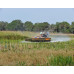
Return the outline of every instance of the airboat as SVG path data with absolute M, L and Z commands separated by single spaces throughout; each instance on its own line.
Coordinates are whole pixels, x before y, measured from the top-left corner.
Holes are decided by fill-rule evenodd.
M 40 35 L 44 35 L 42 37 L 37 36 L 33 38 L 27 38 L 27 39 L 25 39 L 25 41 L 31 41 L 31 42 L 50 42 L 51 41 L 51 38 L 49 38 L 49 31 L 48 30 L 44 31 L 44 33 L 43 32 L 40 32 Z M 46 34 L 45 34 L 46 33 Z

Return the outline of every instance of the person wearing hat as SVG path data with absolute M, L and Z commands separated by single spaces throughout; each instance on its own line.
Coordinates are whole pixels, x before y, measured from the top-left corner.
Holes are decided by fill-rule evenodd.
M 43 32 L 40 32 L 40 36 L 42 39 L 43 35 Z

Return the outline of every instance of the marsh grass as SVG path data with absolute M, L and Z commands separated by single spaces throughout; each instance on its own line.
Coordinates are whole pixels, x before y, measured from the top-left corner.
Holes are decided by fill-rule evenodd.
M 0 31 L 0 41 L 2 39 L 6 40 L 4 39 L 16 40 L 20 40 L 18 39 L 22 40 L 26 38 L 31 38 L 39 34 L 39 33 L 34 32 L 22 31 Z
M 30 32 L 31 33 L 27 32 L 20 33 L 22 32 L 17 32 L 11 31 L 13 32 L 8 31 L 6 32 L 0 32 L 0 63 L 1 67 L 3 65 L 7 66 L 6 65 L 16 66 L 14 65 L 19 66 L 69 66 L 67 65 L 72 66 L 74 66 L 74 40 L 72 39 L 71 41 L 61 42 L 57 42 L 51 43 L 52 42 L 45 43 L 47 42 L 32 43 L 21 43 L 21 38 L 22 40 L 21 36 L 31 37 L 30 36 L 30 34 L 35 34 L 35 35 L 37 34 Z M 74 35 L 68 35 L 72 37 L 70 38 L 74 38 Z M 16 38 L 13 36 L 14 34 L 16 37 Z M 18 37 L 20 34 L 20 38 Z M 10 39 L 9 37 L 10 35 Z M 31 36 L 32 38 L 32 35 Z
M 74 65 L 74 60 L 73 62 L 74 59 L 72 59 L 72 56 L 63 56 L 59 55 L 61 56 L 54 56 L 50 58 L 52 59 L 49 59 L 49 62 L 51 66 L 69 66 Z
M 54 50 L 50 49 L 52 50 L 45 49 L 47 50 L 44 49 L 42 50 L 21 50 L 23 51 L 19 50 L 17 51 L 18 50 L 13 51 L 15 50 L 11 50 L 5 51 L 7 50 L 3 51 L 0 51 L 0 65 L 12 65 L 16 66 L 14 65 L 21 66 L 53 66 L 51 65 L 56 66 L 63 66 L 70 65 L 74 66 L 74 58 L 73 54 L 74 56 L 74 51 L 72 50 L 67 52 L 64 50 L 56 50 L 58 51 Z
M 23 61 L 19 62 L 21 61 L 17 62 L 16 66 L 26 66 L 25 62 Z

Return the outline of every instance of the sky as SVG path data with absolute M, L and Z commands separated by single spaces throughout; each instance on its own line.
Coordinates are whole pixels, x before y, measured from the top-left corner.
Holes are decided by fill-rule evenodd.
M 59 22 L 68 21 L 66 22 L 70 23 L 74 21 L 74 9 L 72 8 L 0 8 L 0 21 L 5 21 L 10 23 L 11 21 L 16 20 L 21 20 L 23 23 L 27 21 L 31 21 L 32 23 L 43 22 L 48 22 L 50 24 L 56 24 L 54 23 Z

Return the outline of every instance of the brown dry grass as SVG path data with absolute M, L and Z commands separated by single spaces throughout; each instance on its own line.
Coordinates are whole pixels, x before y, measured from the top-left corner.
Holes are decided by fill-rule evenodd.
M 62 49 L 55 51 L 57 50 L 52 50 L 44 49 L 42 50 L 27 50 L 16 52 L 10 51 L 4 52 L 0 52 L 0 65 L 5 65 L 3 66 L 9 65 L 13 65 L 11 66 L 15 65 L 13 66 L 17 65 L 18 62 L 25 62 L 25 65 L 29 66 L 32 65 L 30 66 L 35 65 L 39 65 L 37 64 L 43 65 L 47 65 L 48 62 L 47 57 L 55 56 L 59 55 L 68 56 L 73 56 L 74 55 L 74 51 L 73 50 L 69 51 L 61 50 Z M 50 64 L 49 63 L 49 65 L 50 65 Z

